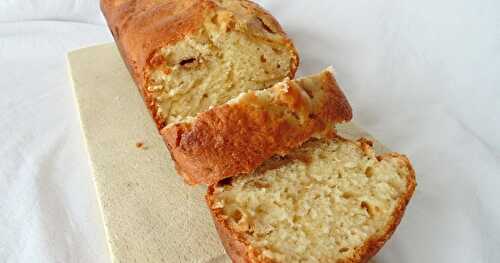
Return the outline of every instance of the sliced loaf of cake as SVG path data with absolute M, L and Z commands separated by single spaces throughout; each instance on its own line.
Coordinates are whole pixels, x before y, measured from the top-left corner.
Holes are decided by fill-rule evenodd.
M 363 139 L 356 142 L 338 138 L 332 139 L 312 140 L 282 158 L 277 156 L 267 161 L 250 175 L 226 179 L 209 188 L 206 198 L 222 241 L 233 262 L 365 262 L 378 251 L 395 230 L 413 193 L 415 186 L 415 174 L 409 161 L 405 156 L 393 153 L 376 156 L 370 141 Z

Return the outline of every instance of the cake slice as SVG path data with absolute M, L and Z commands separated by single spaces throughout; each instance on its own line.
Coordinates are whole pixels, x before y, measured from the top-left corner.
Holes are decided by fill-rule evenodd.
M 408 159 L 403 155 L 392 153 L 376 156 L 372 148 L 371 142 L 365 139 L 354 142 L 337 137 L 333 139 L 311 140 L 284 157 L 274 157 L 266 162 L 250 175 L 226 179 L 209 188 L 206 198 L 225 249 L 234 262 L 365 262 L 378 251 L 389 238 L 399 223 L 416 185 L 414 172 Z
M 334 136 L 334 124 L 350 120 L 352 116 L 352 112 L 346 98 L 338 86 L 333 75 L 333 70 L 329 68 L 318 74 L 295 80 L 286 79 L 267 89 L 247 92 L 241 94 L 223 105 L 217 106 L 199 114 L 195 117 L 182 122 L 173 123 L 164 128 L 161 132 L 175 162 L 178 173 L 183 176 L 188 183 L 193 184 L 203 183 L 208 184 L 213 184 L 225 178 L 241 175 L 251 172 L 265 161 L 274 155 L 284 155 L 312 137 L 321 138 Z

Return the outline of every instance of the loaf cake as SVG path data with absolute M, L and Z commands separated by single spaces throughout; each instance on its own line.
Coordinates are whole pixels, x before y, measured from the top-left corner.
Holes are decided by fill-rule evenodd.
M 297 51 L 277 21 L 267 12 L 256 4 L 246 0 L 101 0 L 101 7 L 124 60 L 173 157 L 178 172 L 190 184 L 204 183 L 209 185 L 206 200 L 225 249 L 234 262 L 365 262 L 378 251 L 395 230 L 413 193 L 415 186 L 415 174 L 408 159 L 403 155 L 393 153 L 376 156 L 369 140 L 349 141 L 336 135 L 334 124 L 352 119 L 352 112 L 330 69 L 313 76 L 293 80 L 299 61 Z
M 101 7 L 124 60 L 160 130 L 170 123 L 182 121 L 213 106 L 222 104 L 241 93 L 250 90 L 267 88 L 287 77 L 293 78 L 298 65 L 298 55 L 292 43 L 279 24 L 270 14 L 253 2 L 241 0 L 101 0 Z
M 414 172 L 407 158 L 401 154 L 392 153 L 376 156 L 370 141 L 363 139 L 356 142 L 337 137 L 333 139 L 311 140 L 284 157 L 278 156 L 268 160 L 251 175 L 225 179 L 209 188 L 206 199 L 213 215 L 215 224 L 228 254 L 234 262 L 365 262 L 378 251 L 395 230 L 413 193 L 416 184 Z
M 300 145 L 311 137 L 319 138 L 332 137 L 334 133 L 334 124 L 351 120 L 352 112 L 349 103 L 335 81 L 331 67 L 318 74 L 294 80 L 285 80 L 268 89 L 244 92 L 235 98 L 222 105 L 214 107 L 186 121 L 173 123 L 162 129 L 161 133 L 167 143 L 179 174 L 183 176 L 188 183 L 193 184 L 201 183 L 213 184 L 224 178 L 243 175 L 252 171 L 265 161 L 274 155 L 283 155 Z

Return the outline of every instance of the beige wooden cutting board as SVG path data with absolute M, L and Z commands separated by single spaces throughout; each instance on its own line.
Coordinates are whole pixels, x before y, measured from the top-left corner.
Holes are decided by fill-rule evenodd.
M 94 180 L 103 216 L 112 262 L 230 262 L 219 240 L 204 200 L 206 187 L 192 187 L 185 185 L 180 177 L 175 174 L 170 156 L 129 74 L 124 65 L 114 44 L 110 43 L 73 51 L 68 54 L 70 72 L 93 173 Z M 340 126 L 339 130 L 345 137 L 356 138 L 368 135 L 352 124 Z M 375 144 L 379 151 L 383 150 L 380 145 Z

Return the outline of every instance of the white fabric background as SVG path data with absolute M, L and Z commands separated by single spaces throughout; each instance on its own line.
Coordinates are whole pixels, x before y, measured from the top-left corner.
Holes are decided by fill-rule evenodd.
M 498 262 L 500 255 L 500 103 L 500 2 L 494 0 L 472 1 L 411 1 L 381 0 L 346 1 L 289 1 L 268 0 L 260 2 L 277 17 L 294 40 L 301 55 L 301 74 L 317 71 L 331 64 L 336 68 L 339 81 L 353 106 L 357 122 L 391 148 L 409 155 L 417 172 L 417 191 L 397 232 L 377 257 L 377 262 Z M 1 0 L 0 8 L 0 262 L 109 262 L 99 213 L 65 62 L 65 53 L 72 49 L 112 40 L 99 12 L 97 0 Z

